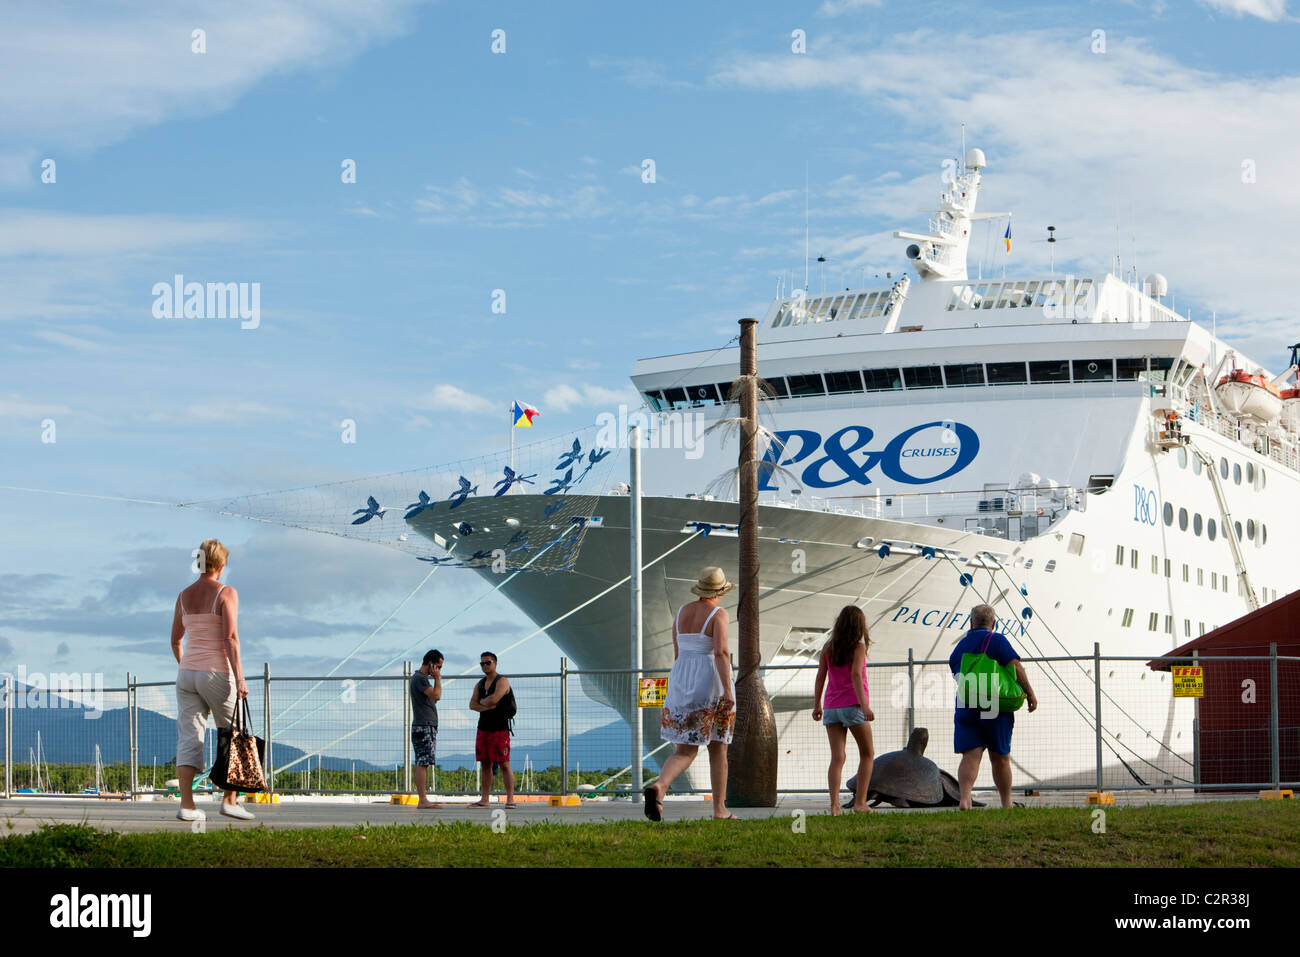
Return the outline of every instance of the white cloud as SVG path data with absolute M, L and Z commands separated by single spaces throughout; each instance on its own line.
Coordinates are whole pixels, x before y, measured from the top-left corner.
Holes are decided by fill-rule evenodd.
M 425 397 L 424 404 L 436 411 L 452 411 L 473 414 L 488 414 L 500 411 L 504 418 L 504 409 L 497 409 L 500 404 L 465 391 L 453 385 L 443 383 L 438 385 Z
M 1124 262 L 1133 260 L 1132 233 L 1142 273 L 1158 270 L 1168 276 L 1180 307 L 1192 298 L 1224 314 L 1229 311 L 1281 322 L 1278 331 L 1300 319 L 1289 273 L 1277 264 L 1300 261 L 1300 236 L 1275 227 L 1300 217 L 1300 193 L 1294 189 L 1294 157 L 1300 154 L 1300 128 L 1277 119 L 1300 114 L 1300 75 L 1236 78 L 1184 65 L 1137 40 L 1111 39 L 1106 55 L 1091 54 L 1088 39 L 1063 30 L 986 35 L 945 35 L 951 68 L 934 71 L 928 53 L 940 37 L 925 29 L 868 50 L 833 42 L 819 58 L 759 55 L 735 57 L 717 67 L 711 79 L 716 86 L 794 92 L 833 90 L 891 110 L 908 124 L 892 142 L 891 160 L 909 170 L 903 179 L 843 177 L 824 193 L 836 197 L 836 216 L 881 220 L 891 229 L 921 226 L 916 209 L 931 206 L 940 188 L 941 142 L 956 152 L 957 129 L 966 122 L 968 146 L 981 146 L 990 159 L 980 208 L 1013 210 L 1016 236 L 1032 237 L 1048 222 L 1069 231 L 1070 245 L 1057 250 L 1089 271 L 1103 271 L 1114 248 L 1118 207 Z M 852 268 L 885 261 L 899 266 L 901 246 L 884 231 L 866 236 L 856 223 L 839 237 Z M 1012 266 L 1046 266 L 1046 246 L 1024 242 L 1016 246 Z M 1257 182 L 1243 182 L 1243 163 L 1253 164 Z M 985 52 L 998 49 L 996 73 L 990 73 Z M 1268 256 L 1260 256 L 1261 237 L 1267 237 Z M 917 126 L 918 116 L 932 117 L 930 125 Z M 983 251 L 972 244 L 972 262 Z M 1280 338 L 1266 347 L 1279 352 Z
M 0 210 L 0 257 L 41 256 L 58 258 L 88 256 L 121 256 L 173 250 L 178 247 L 210 243 L 242 243 L 267 236 L 267 228 L 239 222 L 186 216 L 145 215 L 87 215 L 16 209 Z
M 884 0 L 825 0 L 819 8 L 817 12 L 819 16 L 836 17 L 849 12 L 870 8 L 879 8 Z
M 466 177 L 460 177 L 452 187 L 425 186 L 425 194 L 414 203 L 420 221 L 432 223 L 458 222 L 486 226 L 508 226 L 537 224 L 551 219 L 564 220 L 599 218 L 613 211 L 604 201 L 606 188 L 594 185 L 577 186 L 553 193 L 535 189 L 500 186 L 484 196 Z
M 1271 22 L 1277 22 L 1286 16 L 1287 0 L 1197 0 L 1203 5 L 1220 12 L 1227 13 L 1239 18 L 1245 15 L 1253 16 Z
M 619 80 L 633 87 L 683 90 L 692 88 L 693 84 L 688 81 L 672 78 L 668 75 L 669 67 L 659 60 L 642 57 L 628 58 L 592 58 L 588 64 L 594 69 L 611 69 L 617 71 Z
M 551 409 L 557 412 L 565 412 L 584 407 L 626 404 L 639 405 L 637 393 L 632 388 L 613 389 L 586 384 L 577 387 L 567 384 L 562 384 L 544 391 L 542 406 L 543 410 Z
M 41 143 L 41 149 L 89 149 L 118 141 L 134 131 L 180 116 L 197 116 L 226 109 L 256 84 L 272 76 L 304 70 L 332 71 L 368 48 L 402 33 L 412 23 L 413 0 L 302 0 L 294 3 L 272 0 L 236 8 L 190 0 L 175 0 L 163 5 L 137 0 L 106 5 L 47 0 L 39 5 L 8 5 L 0 38 L 0 59 L 10 80 L 0 85 L 0 124 L 11 142 Z M 193 53 L 191 35 L 195 28 L 206 30 L 206 53 Z

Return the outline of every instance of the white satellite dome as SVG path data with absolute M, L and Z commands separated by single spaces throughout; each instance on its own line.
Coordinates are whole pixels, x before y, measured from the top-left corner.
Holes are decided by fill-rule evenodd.
M 978 170 L 985 168 L 987 165 L 985 155 L 981 149 L 973 148 L 967 152 L 964 165 L 968 168 Z
M 1157 273 L 1152 273 L 1145 280 L 1150 295 L 1157 299 L 1157 300 L 1168 294 L 1168 283 L 1166 278 L 1163 274 Z

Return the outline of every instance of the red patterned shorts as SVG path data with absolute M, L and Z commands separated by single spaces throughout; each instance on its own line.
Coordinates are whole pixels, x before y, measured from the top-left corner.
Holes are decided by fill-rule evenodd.
M 508 764 L 510 759 L 510 734 L 509 730 L 497 731 L 490 731 L 478 730 L 476 736 L 475 752 L 476 758 L 479 762 L 489 762 L 499 765 Z

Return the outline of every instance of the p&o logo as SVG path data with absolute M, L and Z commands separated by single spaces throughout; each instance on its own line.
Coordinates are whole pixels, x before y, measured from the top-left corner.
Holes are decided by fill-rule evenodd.
M 763 460 L 784 467 L 805 463 L 800 481 L 805 487 L 825 489 L 852 483 L 868 485 L 873 481 L 868 474 L 878 467 L 883 475 L 897 483 L 908 485 L 927 484 L 944 480 L 966 468 L 978 454 L 980 441 L 974 430 L 965 424 L 949 421 L 934 421 L 915 426 L 897 435 L 880 451 L 863 451 L 874 439 L 873 429 L 860 425 L 850 425 L 824 437 L 812 430 L 796 429 L 775 432 L 777 443 L 768 448 Z M 760 467 L 759 491 L 776 491 L 771 482 L 773 469 Z M 818 450 L 825 453 L 813 459 Z

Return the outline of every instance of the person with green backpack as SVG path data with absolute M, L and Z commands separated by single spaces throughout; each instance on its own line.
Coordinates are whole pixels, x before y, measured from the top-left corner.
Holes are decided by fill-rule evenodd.
M 969 617 L 971 628 L 958 642 L 949 659 L 950 668 L 957 682 L 957 696 L 954 720 L 954 751 L 962 755 L 958 772 L 960 794 L 959 807 L 964 810 L 972 808 L 972 791 L 985 750 L 989 751 L 993 776 L 1004 808 L 1012 807 L 1010 749 L 1015 711 L 1027 700 L 1029 712 L 1035 711 L 1038 703 L 1018 654 L 1004 635 L 995 631 L 996 615 L 991 605 L 981 604 L 973 608 Z

